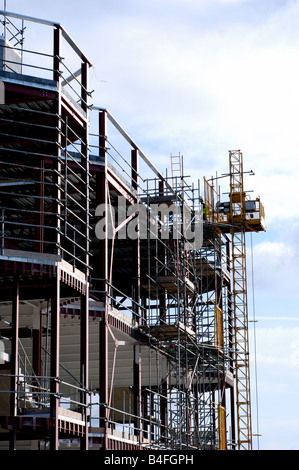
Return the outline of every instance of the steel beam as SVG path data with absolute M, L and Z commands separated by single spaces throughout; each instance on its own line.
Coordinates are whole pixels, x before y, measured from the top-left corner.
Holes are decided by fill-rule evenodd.
M 104 429 L 103 451 L 108 448 L 108 421 L 109 411 L 107 407 L 109 398 L 108 395 L 108 310 L 109 304 L 107 278 L 108 280 L 108 234 L 106 230 L 106 235 L 104 239 L 99 241 L 99 249 L 100 257 L 97 276 L 100 280 L 99 285 L 99 289 L 101 292 L 101 298 L 104 302 L 103 320 L 99 322 L 99 379 L 100 401 L 100 427 Z M 104 157 L 105 163 L 105 172 L 97 174 L 97 183 L 96 192 L 98 204 L 105 204 L 106 210 L 105 209 L 106 225 L 107 227 L 108 201 L 108 193 L 106 150 L 106 113 L 102 111 L 99 115 L 99 156 Z
M 81 343 L 81 384 L 85 390 L 82 394 L 81 402 L 83 403 L 82 411 L 85 421 L 85 431 L 83 437 L 80 442 L 81 444 L 81 450 L 88 450 L 88 403 L 89 397 L 88 393 L 89 377 L 88 363 L 89 343 L 89 256 L 89 171 L 88 131 L 87 123 L 84 127 L 85 136 L 81 144 L 81 167 L 83 168 L 81 172 L 81 178 L 84 182 L 83 194 L 81 198 L 82 212 L 81 219 L 85 221 L 81 230 L 85 237 L 82 241 L 85 245 L 85 263 L 86 267 L 85 271 L 86 287 L 85 293 L 81 297 L 80 337 Z M 88 70 L 88 64 L 84 62 L 81 69 L 82 86 L 81 89 L 82 102 L 81 104 L 84 111 L 88 113 L 87 98 Z
M 133 389 L 134 411 L 134 434 L 138 437 L 140 442 L 141 436 L 141 423 L 140 419 L 141 415 L 141 348 L 140 344 L 134 346 L 134 353 L 133 358 L 134 356 L 133 369 Z
M 58 263 L 57 270 L 57 274 L 53 281 L 52 289 L 51 308 L 51 357 L 50 374 L 51 378 L 50 389 L 50 417 L 53 418 L 54 425 L 50 430 L 50 450 L 58 450 L 58 439 L 59 435 L 58 418 L 59 392 L 59 362 L 60 340 L 60 269 Z
M 13 282 L 13 289 L 12 312 L 12 328 L 11 361 L 11 386 L 10 409 L 10 416 L 17 416 L 18 394 L 17 395 L 19 368 L 19 357 L 18 353 L 19 337 L 19 279 L 17 275 L 14 275 Z M 10 433 L 10 450 L 16 450 L 16 433 L 14 429 Z
M 83 438 L 80 441 L 80 446 L 81 450 L 88 450 L 88 401 L 89 397 L 88 392 L 88 379 L 89 375 L 88 371 L 89 367 L 88 361 L 89 345 L 89 335 L 88 333 L 89 329 L 89 325 L 88 321 L 89 317 L 88 286 L 86 286 L 86 290 L 85 295 L 81 295 L 81 304 L 80 327 L 80 342 L 81 340 L 80 357 L 81 383 L 83 388 L 86 390 L 82 392 L 81 402 L 82 404 L 82 414 L 84 418 L 85 422 L 85 426 Z

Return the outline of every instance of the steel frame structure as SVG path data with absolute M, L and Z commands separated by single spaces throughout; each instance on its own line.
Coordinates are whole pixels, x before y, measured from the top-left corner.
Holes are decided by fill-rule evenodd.
M 227 221 L 217 208 L 220 201 L 214 187 L 204 180 L 204 195 L 208 216 L 203 222 L 202 245 L 191 250 L 187 234 L 187 214 L 201 213 L 200 188 L 189 184 L 183 173 L 183 157 L 179 155 L 179 166 L 175 172 L 175 156 L 171 155 L 172 173 L 165 178 L 107 109 L 89 105 L 88 70 L 91 63 L 60 24 L 2 11 L 5 41 L 1 43 L 2 63 L 0 78 L 5 86 L 5 103 L 0 103 L 0 163 L 1 167 L 0 194 L 2 206 L 0 272 L 1 308 L 0 375 L 0 446 L 12 449 L 26 448 L 57 449 L 71 448 L 107 450 L 112 449 L 237 449 L 235 406 L 239 410 L 240 388 L 235 388 L 234 376 L 240 374 L 240 362 L 235 355 L 240 343 L 234 317 L 237 309 L 237 278 L 230 275 L 237 272 L 236 248 L 230 237 L 233 215 Z M 24 47 L 24 24 L 50 31 L 51 54 Z M 9 41 L 7 22 L 22 34 L 21 48 Z M 65 49 L 76 57 L 79 66 L 69 65 Z M 178 233 L 174 236 L 175 214 L 180 214 Z M 40 67 L 36 57 L 45 59 L 50 65 Z
M 15 449 L 17 445 L 16 435 L 21 435 L 23 423 L 31 429 L 47 433 L 51 449 L 58 449 L 59 434 L 76 434 L 80 439 L 82 449 L 88 446 L 88 337 L 89 261 L 89 178 L 87 85 L 89 61 L 80 51 L 60 25 L 39 21 L 52 27 L 52 54 L 38 54 L 50 61 L 46 71 L 51 74 L 49 78 L 25 75 L 24 53 L 37 55 L 36 51 L 25 51 L 22 43 L 22 55 L 17 46 L 12 46 L 7 33 L 7 23 L 13 24 L 11 18 L 21 21 L 23 29 L 24 19 L 34 23 L 34 19 L 2 12 L 5 35 L 1 48 L 2 54 L 1 77 L 5 90 L 5 102 L 1 104 L 1 203 L 2 209 L 1 228 L 1 282 L 2 298 L 5 304 L 12 303 L 12 315 L 9 328 L 1 330 L 2 337 L 11 339 L 10 366 L 3 365 L 4 370 L 3 381 L 7 381 L 7 371 L 11 371 L 10 399 L 10 413 L 4 417 L 5 430 L 0 437 L 9 440 L 10 449 Z M 78 374 L 75 381 L 61 378 L 60 309 L 64 298 L 80 298 L 80 339 L 78 355 Z M 62 92 L 63 61 L 61 51 L 63 40 L 71 45 L 81 64 L 80 101 L 77 106 L 74 100 Z M 77 424 L 65 417 L 60 405 L 60 398 L 63 387 L 76 387 L 80 405 Z M 46 304 L 48 325 L 47 332 L 51 331 L 51 337 L 46 349 L 47 357 L 42 362 L 43 339 L 43 311 Z M 31 325 L 26 323 L 21 305 L 29 302 L 39 314 Z M 31 343 L 30 351 L 24 347 L 26 363 L 30 363 L 30 372 L 24 373 L 20 351 L 23 336 L 25 342 Z M 44 420 L 37 412 L 47 410 L 48 415 Z M 35 413 L 29 413 L 27 404 L 33 405 Z M 76 159 L 71 155 L 75 145 Z

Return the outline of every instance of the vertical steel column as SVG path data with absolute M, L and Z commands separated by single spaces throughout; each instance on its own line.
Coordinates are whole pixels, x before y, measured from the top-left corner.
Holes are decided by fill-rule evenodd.
M 11 357 L 11 382 L 10 413 L 11 416 L 16 416 L 17 414 L 18 394 L 17 396 L 18 389 L 19 361 L 18 353 L 19 333 L 19 279 L 17 275 L 15 275 L 13 281 L 13 289 L 12 312 L 12 334 Z M 16 450 L 16 433 L 13 429 L 10 433 L 10 450 Z
M 32 381 L 33 385 L 36 387 L 33 391 L 33 400 L 40 401 L 41 395 L 41 389 L 42 363 L 42 313 L 40 309 L 34 309 L 33 319 L 32 340 L 32 366 L 34 374 Z
M 167 321 L 167 291 L 163 288 L 159 288 L 159 312 L 160 324 L 165 324 Z M 167 263 L 167 258 L 169 258 L 169 253 L 167 257 L 167 251 L 166 246 L 162 245 L 162 246 L 158 245 L 158 257 L 160 261 L 164 264 L 163 270 L 161 270 L 161 276 L 168 276 L 169 274 Z M 159 196 L 165 196 L 165 185 L 163 180 L 160 180 L 158 184 L 159 184 Z M 165 244 L 168 240 L 164 240 Z
M 81 383 L 85 391 L 83 392 L 81 401 L 83 405 L 82 413 L 85 419 L 85 432 L 83 437 L 80 442 L 81 446 L 81 450 L 88 450 L 88 380 L 88 372 L 89 326 L 89 240 L 89 163 L 88 140 L 88 123 L 86 122 L 84 132 L 85 130 L 84 141 L 81 145 L 81 165 L 84 169 L 81 176 L 83 181 L 85 182 L 85 188 L 81 191 L 84 195 L 82 198 L 81 204 L 84 209 L 84 213 L 82 215 L 82 220 L 86 221 L 82 228 L 82 232 L 85 236 L 85 260 L 86 266 L 85 270 L 86 286 L 85 293 L 81 297 L 81 313 L 80 326 L 81 330 L 80 334 L 81 348 Z M 82 85 L 81 89 L 82 103 L 82 107 L 86 113 L 88 111 L 87 104 L 88 69 L 88 63 L 84 62 L 81 68 Z
M 53 281 L 52 289 L 51 308 L 51 369 L 50 374 L 51 378 L 50 389 L 50 415 L 53 420 L 53 425 L 50 431 L 50 450 L 58 450 L 58 441 L 59 437 L 58 418 L 59 394 L 59 361 L 60 339 L 60 268 L 58 264 L 56 276 Z
M 165 443 L 166 447 L 168 444 L 168 402 L 169 398 L 168 391 L 169 387 L 168 368 L 168 360 L 165 358 L 162 363 L 162 375 L 160 387 L 161 387 L 160 408 L 161 432 L 161 442 Z
M 136 190 L 138 189 L 139 182 L 138 173 L 139 170 L 138 165 L 138 151 L 137 149 L 133 149 L 131 152 L 131 178 L 132 184 L 131 182 L 132 187 Z
M 32 332 L 32 348 L 33 366 L 34 374 L 38 377 L 42 376 L 41 375 L 42 349 L 42 326 L 41 311 L 39 311 L 34 313 L 33 327 Z M 33 382 L 38 386 L 38 379 Z
M 161 435 L 161 441 L 167 445 L 168 431 L 168 388 L 167 367 L 167 363 L 163 362 L 162 368 L 163 372 L 163 375 L 160 386 L 161 387 L 160 406 Z M 167 323 L 167 306 L 168 308 L 167 291 L 164 289 L 159 289 L 159 321 L 161 325 Z M 168 268 L 168 264 L 169 252 L 168 254 L 166 246 L 162 245 L 159 250 L 159 258 L 164 265 L 163 269 L 160 273 L 166 277 L 169 273 Z M 165 185 L 163 180 L 159 180 L 159 196 L 165 196 Z
M 36 189 L 35 189 L 37 197 L 35 204 L 36 215 L 35 216 L 35 221 L 36 225 L 35 230 L 35 238 L 36 242 L 34 244 L 34 251 L 41 253 L 45 252 L 44 251 L 44 218 L 45 220 L 44 213 L 44 158 L 40 162 L 40 170 L 38 170 L 38 181 Z
M 227 303 L 228 301 L 228 313 L 227 311 L 228 319 L 228 348 L 229 366 L 229 370 L 234 376 L 234 352 L 233 354 L 234 346 L 234 334 L 233 330 L 234 324 L 233 316 L 232 295 L 232 291 L 231 280 L 230 283 L 227 294 L 228 296 Z M 235 393 L 234 386 L 230 386 L 230 406 L 231 416 L 230 420 L 231 428 L 231 445 L 233 450 L 237 449 L 236 448 L 236 433 L 235 410 Z M 227 270 L 231 276 L 231 259 L 230 246 L 230 242 L 227 238 L 226 248 Z
M 133 373 L 133 377 L 134 385 L 133 389 L 134 395 L 133 397 L 134 401 L 134 434 L 139 437 L 139 443 L 141 438 L 141 423 L 140 419 L 141 413 L 141 345 L 139 344 L 134 346 L 134 354 Z
M 88 360 L 89 338 L 88 332 L 89 330 L 89 320 L 88 283 L 86 285 L 86 290 L 85 294 L 81 296 L 81 305 L 80 328 L 80 336 L 81 346 L 80 350 L 81 374 L 81 380 L 82 388 L 86 389 L 82 394 L 81 402 L 83 405 L 82 413 L 84 417 L 85 423 L 85 432 L 83 438 L 81 438 L 80 445 L 81 450 L 88 450 L 88 398 L 89 398 L 87 390 L 88 390 L 88 381 L 89 373 Z
M 143 421 L 143 427 L 142 425 L 143 433 L 143 437 L 144 439 L 148 439 L 148 427 L 149 429 L 148 418 L 149 413 L 148 406 L 148 392 L 145 390 L 143 390 L 142 393 L 142 401 Z
M 138 233 L 136 241 L 132 240 L 133 246 L 133 277 L 132 281 L 133 289 L 133 304 L 134 320 L 140 323 L 140 240 L 139 223 L 138 226 Z M 138 174 L 138 152 L 136 148 L 131 151 L 132 181 L 132 186 L 137 192 L 139 183 Z M 137 195 L 137 203 L 139 203 L 139 198 Z
M 59 397 L 59 360 L 60 338 L 60 267 L 58 263 L 56 271 L 56 276 L 53 280 L 51 303 L 51 369 L 50 374 L 51 378 L 50 389 L 50 415 L 53 420 L 53 425 L 50 430 L 50 450 L 58 450 L 59 440 L 58 415 Z M 55 222 L 57 254 L 60 254 L 60 210 L 61 212 L 60 201 L 61 196 L 60 192 L 61 164 L 60 160 L 61 154 L 61 88 L 60 65 L 61 35 L 61 29 L 59 25 L 54 28 L 53 51 L 54 60 L 53 65 L 53 79 L 57 82 L 58 88 L 57 96 L 54 105 L 54 111 L 57 117 L 56 127 L 57 127 L 57 142 L 56 158 L 54 155 L 53 163 L 55 171 L 54 175 L 53 213 L 57 213 L 54 217 Z
M 107 289 L 108 271 L 108 234 L 106 230 L 105 238 L 99 241 L 99 265 L 98 277 L 100 278 L 99 289 L 101 292 L 101 298 L 104 302 L 104 309 L 103 316 L 99 324 L 99 337 L 100 341 L 99 356 L 99 378 L 100 400 L 100 427 L 104 428 L 104 434 L 103 451 L 108 448 L 108 387 L 108 313 L 109 301 Z M 105 208 L 106 228 L 108 220 L 108 197 L 107 193 L 108 189 L 106 151 L 106 127 L 107 119 L 106 112 L 104 111 L 99 113 L 99 132 L 100 140 L 99 145 L 100 149 L 99 156 L 105 159 L 105 171 L 98 174 L 97 181 L 97 202 L 100 204 L 105 204 Z
M 134 424 L 134 434 L 139 437 L 139 442 L 141 438 L 141 420 L 140 422 L 141 411 L 141 344 L 134 346 L 133 380 L 134 384 L 133 388 Z M 133 277 L 132 281 L 133 287 L 133 305 L 134 319 L 139 325 L 140 321 L 140 240 L 139 223 L 138 226 L 138 233 L 135 243 L 133 240 Z M 138 164 L 138 150 L 134 148 L 131 152 L 131 165 L 132 187 L 134 190 L 138 192 L 139 181 L 138 172 L 139 171 Z M 137 195 L 137 203 L 140 201 Z
M 50 376 L 51 374 L 50 395 L 50 415 L 53 419 L 54 426 L 51 428 L 50 435 L 50 450 L 58 450 L 58 440 L 59 436 L 58 423 L 59 390 L 59 359 L 60 337 L 60 269 L 57 265 L 57 274 L 53 281 L 51 304 L 51 369 Z
M 59 25 L 54 30 L 54 48 L 53 77 L 57 84 L 57 88 L 58 90 L 56 98 L 54 102 L 54 112 L 57 116 L 56 121 L 56 130 L 57 128 L 56 141 L 57 146 L 56 155 L 53 159 L 54 171 L 55 169 L 54 178 L 53 210 L 52 212 L 56 214 L 56 218 L 54 215 L 56 234 L 57 255 L 61 253 L 61 234 L 60 236 L 61 222 L 60 218 L 61 212 L 61 206 L 60 202 L 61 198 L 61 149 L 62 145 L 61 138 L 61 81 L 60 69 L 61 33 L 61 29 Z

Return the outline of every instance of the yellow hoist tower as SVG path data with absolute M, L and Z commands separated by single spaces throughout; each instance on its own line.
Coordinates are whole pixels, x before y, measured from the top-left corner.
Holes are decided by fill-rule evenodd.
M 230 231 L 232 243 L 232 282 L 235 340 L 237 415 L 238 449 L 252 450 L 252 442 L 251 408 L 250 389 L 249 345 L 248 332 L 247 289 L 246 266 L 246 241 L 245 236 L 246 232 L 265 230 L 264 208 L 258 199 L 254 200 L 247 200 L 243 185 L 243 156 L 239 150 L 229 152 L 230 176 L 230 194 L 229 215 Z
M 229 151 L 229 164 L 230 192 L 229 201 L 221 203 L 219 194 L 215 190 L 211 191 L 209 183 L 205 179 L 205 201 L 207 209 L 207 220 L 215 224 L 222 232 L 231 234 L 231 255 L 232 289 L 235 347 L 235 374 L 236 396 L 237 428 L 237 444 L 239 449 L 252 450 L 252 434 L 251 411 L 249 353 L 247 297 L 246 254 L 246 232 L 253 232 L 265 231 L 265 216 L 263 206 L 258 197 L 254 200 L 248 199 L 243 184 L 243 156 L 240 150 Z

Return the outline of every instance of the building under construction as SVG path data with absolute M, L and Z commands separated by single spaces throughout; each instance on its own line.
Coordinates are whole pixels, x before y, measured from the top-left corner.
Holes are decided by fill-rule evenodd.
M 103 450 L 235 450 L 252 448 L 252 440 L 245 233 L 265 230 L 263 206 L 258 199 L 250 199 L 243 185 L 243 161 L 241 150 L 229 151 L 227 174 L 230 190 L 224 202 L 220 197 L 217 178 L 196 184 L 188 182 L 183 173 L 182 155 L 170 155 L 171 169 L 164 177 L 108 110 L 91 104 L 88 74 L 91 63 L 61 24 L 1 10 L 0 63 L 0 182 L 1 216 L 0 283 L 0 449 L 56 450 L 60 449 Z

